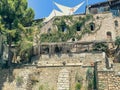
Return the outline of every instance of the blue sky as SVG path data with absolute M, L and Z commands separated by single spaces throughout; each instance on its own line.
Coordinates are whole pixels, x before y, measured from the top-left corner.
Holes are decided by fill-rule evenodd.
M 33 9 L 35 13 L 35 19 L 39 19 L 42 18 L 47 17 L 54 8 L 58 10 L 60 10 L 52 3 L 53 1 L 66 6 L 72 7 L 79 4 L 80 2 L 85 1 L 87 0 L 28 0 L 28 6 L 32 8 L 33 8 Z M 77 14 L 82 13 L 85 11 L 86 1 L 83 6 L 79 8 L 76 12 Z M 105 0 L 88 0 L 88 4 L 93 4 L 98 2 L 107 1 Z

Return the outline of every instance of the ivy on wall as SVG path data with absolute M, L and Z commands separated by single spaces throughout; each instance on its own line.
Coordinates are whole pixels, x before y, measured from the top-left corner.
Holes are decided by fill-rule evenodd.
M 54 20 L 53 24 L 55 27 L 56 25 L 58 30 L 56 32 L 52 33 L 42 34 L 40 39 L 42 43 L 43 42 L 65 42 L 71 39 L 76 38 L 78 40 L 80 40 L 83 35 L 87 33 L 91 33 L 91 32 L 88 22 L 93 20 L 93 16 L 88 14 L 89 15 L 84 16 L 86 17 L 81 17 L 81 16 L 76 19 L 75 20 L 73 16 L 70 16 L 56 17 Z M 79 32 L 79 33 L 76 32 L 80 31 Z

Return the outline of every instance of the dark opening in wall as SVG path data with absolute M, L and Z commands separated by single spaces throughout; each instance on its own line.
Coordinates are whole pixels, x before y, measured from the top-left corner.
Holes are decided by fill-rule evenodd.
M 66 31 L 67 27 L 66 29 L 66 25 L 65 21 L 61 21 L 60 27 L 62 31 L 62 32 Z
M 75 41 L 75 38 L 72 38 L 72 41 Z
M 41 51 L 42 51 L 43 54 L 48 54 L 49 52 L 49 47 L 47 46 L 43 46 Z
M 66 31 L 66 26 L 65 25 L 61 25 L 62 32 Z
M 54 52 L 56 53 L 60 53 L 62 50 L 62 48 L 57 46 L 56 45 Z
M 81 29 L 81 27 L 79 26 L 77 26 L 77 31 L 80 31 Z
M 116 27 L 118 27 L 118 21 L 116 19 L 114 22 Z
M 111 36 L 111 32 L 109 30 L 107 33 L 107 36 Z
M 77 23 L 76 28 L 77 31 L 80 31 L 81 29 L 81 25 Z
M 50 34 L 51 30 L 51 28 L 48 29 L 48 34 Z
M 93 31 L 95 30 L 95 25 L 92 21 L 90 24 L 90 30 Z
M 106 33 L 107 37 L 108 40 L 112 40 L 112 33 L 109 31 Z

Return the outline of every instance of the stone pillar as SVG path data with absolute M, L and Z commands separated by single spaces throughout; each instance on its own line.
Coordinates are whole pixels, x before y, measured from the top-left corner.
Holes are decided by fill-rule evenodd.
M 52 49 L 50 44 L 49 47 L 49 57 L 51 57 Z

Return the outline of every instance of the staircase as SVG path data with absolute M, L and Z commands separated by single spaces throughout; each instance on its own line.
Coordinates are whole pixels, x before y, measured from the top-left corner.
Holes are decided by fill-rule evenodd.
M 60 71 L 58 78 L 57 86 L 57 90 L 69 90 L 69 73 L 66 69 L 62 69 L 64 70 Z

